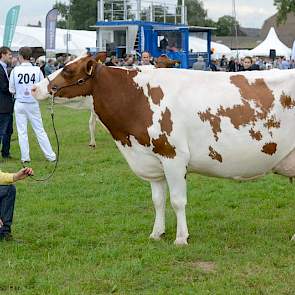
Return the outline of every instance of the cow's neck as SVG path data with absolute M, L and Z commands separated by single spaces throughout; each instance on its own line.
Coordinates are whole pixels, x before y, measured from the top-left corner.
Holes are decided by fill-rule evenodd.
M 112 68 L 102 66 L 98 68 L 99 73 L 96 75 L 96 79 L 93 90 L 94 110 L 102 122 L 108 129 L 115 140 L 120 142 L 124 145 L 132 146 L 131 137 L 132 136 L 141 144 L 145 146 L 150 146 L 150 139 L 147 128 L 152 125 L 152 117 L 153 113 L 150 107 L 148 100 L 143 91 L 134 81 L 133 78 L 139 73 L 135 70 L 128 71 L 124 69 Z

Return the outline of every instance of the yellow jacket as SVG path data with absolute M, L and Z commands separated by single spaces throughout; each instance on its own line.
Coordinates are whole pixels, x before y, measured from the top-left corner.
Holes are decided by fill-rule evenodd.
M 5 173 L 0 170 L 0 185 L 4 185 L 11 184 L 15 181 L 13 181 L 13 175 L 15 174 L 11 173 Z

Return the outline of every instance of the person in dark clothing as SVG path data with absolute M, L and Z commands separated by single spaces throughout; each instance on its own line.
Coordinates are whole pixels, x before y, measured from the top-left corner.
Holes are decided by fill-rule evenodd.
M 107 66 L 118 66 L 118 61 L 116 57 L 117 56 L 112 56 L 109 61 L 104 64 Z
M 7 47 L 1 47 L 0 50 L 0 146 L 2 142 L 2 146 L 1 153 L 3 158 L 6 159 L 10 158 L 10 143 L 11 137 L 13 130 L 13 116 L 14 100 L 9 90 L 9 81 L 7 69 L 7 65 L 11 63 L 12 59 L 12 54 L 11 50 Z
M 164 37 L 160 42 L 160 49 L 164 51 L 166 51 L 168 46 L 168 40 L 166 35 L 164 35 Z
M 259 66 L 255 64 L 253 64 L 253 61 L 251 57 L 249 56 L 248 56 L 244 58 L 243 63 L 239 69 L 239 71 L 247 71 L 260 70 Z

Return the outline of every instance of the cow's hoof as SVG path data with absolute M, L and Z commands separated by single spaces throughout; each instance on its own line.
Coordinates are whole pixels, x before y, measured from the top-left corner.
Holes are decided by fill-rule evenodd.
M 183 246 L 188 245 L 187 238 L 177 238 L 174 243 L 175 245 L 179 246 Z
M 164 233 L 151 233 L 149 237 L 149 238 L 157 241 L 162 239 L 162 237 L 163 239 L 165 235 L 165 231 Z
M 291 241 L 295 242 L 295 233 L 291 239 Z
M 96 148 L 96 145 L 90 144 L 89 143 L 89 147 L 92 148 Z

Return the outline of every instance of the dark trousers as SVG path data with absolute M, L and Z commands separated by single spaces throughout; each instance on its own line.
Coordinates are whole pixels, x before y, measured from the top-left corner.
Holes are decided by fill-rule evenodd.
M 11 136 L 13 132 L 13 114 L 11 113 L 7 113 L 1 114 L 0 112 L 0 145 L 2 142 L 2 148 L 1 153 L 4 158 L 9 156 L 10 154 L 10 146 Z
M 0 237 L 2 234 L 2 236 L 7 234 L 11 232 L 11 226 L 13 218 L 14 208 L 16 193 L 16 189 L 14 185 L 0 185 L 0 219 L 2 220 L 3 224 L 3 225 L 0 229 Z

